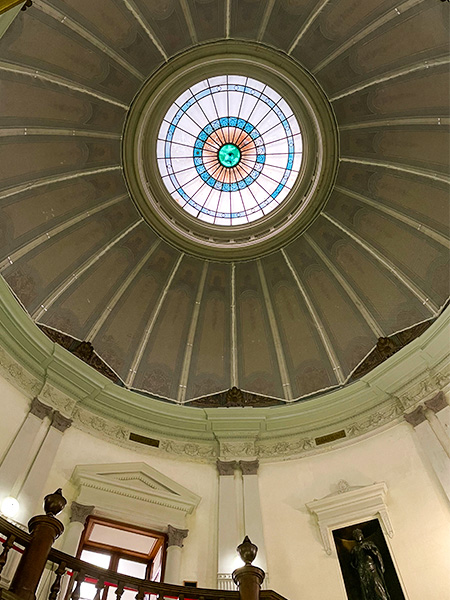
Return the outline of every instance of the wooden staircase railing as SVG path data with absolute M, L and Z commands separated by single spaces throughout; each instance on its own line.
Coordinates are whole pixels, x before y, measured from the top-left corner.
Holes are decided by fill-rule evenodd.
M 250 597 L 243 591 L 230 591 L 187 587 L 171 584 L 146 581 L 95 566 L 55 549 L 47 550 L 40 560 L 42 567 L 37 575 L 33 570 L 33 565 L 29 566 L 30 556 L 36 556 L 36 547 L 43 549 L 48 541 L 39 540 L 39 531 L 36 527 L 36 522 L 42 533 L 42 523 L 44 523 L 44 537 L 49 535 L 49 526 L 53 527 L 57 538 L 57 530 L 62 528 L 60 521 L 53 515 L 47 511 L 47 515 L 37 516 L 30 520 L 30 534 L 17 527 L 5 519 L 0 517 L 0 542 L 4 545 L 0 555 L 0 575 L 11 551 L 17 551 L 23 554 L 17 571 L 9 591 L 0 590 L 0 599 L 11 600 L 35 600 L 36 587 L 42 575 L 46 561 L 52 564 L 53 578 L 46 600 L 80 600 L 80 589 L 83 582 L 88 581 L 95 584 L 96 590 L 94 600 L 101 600 L 103 591 L 108 587 L 114 587 L 116 599 L 121 600 L 125 590 L 131 590 L 136 592 L 135 600 L 287 600 L 275 592 L 269 590 L 259 591 L 259 585 L 256 594 Z M 244 557 L 247 565 L 236 571 L 245 571 L 244 575 L 248 578 L 247 573 L 262 571 L 254 566 Z M 28 574 L 23 569 L 29 569 Z

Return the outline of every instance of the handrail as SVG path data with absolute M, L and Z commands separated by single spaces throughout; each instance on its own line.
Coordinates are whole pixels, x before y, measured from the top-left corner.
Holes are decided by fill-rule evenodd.
M 136 600 L 142 600 L 146 594 L 154 594 L 158 600 L 170 599 L 177 600 L 239 600 L 239 592 L 204 588 L 194 588 L 165 583 L 147 581 L 93 565 L 56 549 L 51 549 L 47 560 L 56 565 L 55 578 L 49 596 L 50 600 L 56 600 L 61 587 L 62 579 L 65 574 L 70 574 L 73 582 L 73 587 L 69 587 L 65 596 L 65 600 L 78 600 L 77 587 L 87 578 L 96 581 L 97 590 L 103 590 L 106 584 L 118 587 L 116 599 L 120 600 L 123 590 L 128 588 L 137 591 Z M 0 534 L 6 539 L 3 543 L 3 551 L 0 557 L 0 568 L 3 556 L 5 562 L 9 550 L 16 544 L 25 548 L 29 546 L 32 536 L 0 516 Z M 287 600 L 272 590 L 265 590 L 260 593 L 260 600 Z M 61 596 L 58 600 L 64 600 Z

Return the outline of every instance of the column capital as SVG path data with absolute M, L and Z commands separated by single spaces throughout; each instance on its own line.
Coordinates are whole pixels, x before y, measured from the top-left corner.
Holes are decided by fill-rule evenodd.
M 51 426 L 52 427 L 63 433 L 67 429 L 71 426 L 72 422 L 72 420 L 68 418 L 63 416 L 62 414 L 57 411 L 56 410 L 53 414 Z
M 42 420 L 46 417 L 51 415 L 53 409 L 40 401 L 36 396 L 32 400 L 30 408 L 29 413 L 37 417 Z
M 243 475 L 256 475 L 258 472 L 259 465 L 259 461 L 260 460 L 257 459 L 250 461 L 241 460 L 239 461 L 239 465 L 241 469 Z
M 219 459 L 218 458 L 216 464 L 220 476 L 232 476 L 234 475 L 234 471 L 238 468 L 238 462 L 236 461 L 223 461 Z
M 168 547 L 173 546 L 177 546 L 181 548 L 183 547 L 183 541 L 187 536 L 190 530 L 186 529 L 179 529 L 174 527 L 169 524 L 168 527 Z
M 415 428 L 417 426 L 421 423 L 427 419 L 424 413 L 424 409 L 422 405 L 419 405 L 415 410 L 410 413 L 404 413 L 404 419 Z
M 435 413 L 440 411 L 449 406 L 444 393 L 442 392 L 437 393 L 434 397 L 424 402 L 425 406 L 430 409 Z
M 92 512 L 95 508 L 95 505 L 84 505 L 73 501 L 71 504 L 71 514 L 69 522 L 79 522 L 84 526 L 87 518 Z

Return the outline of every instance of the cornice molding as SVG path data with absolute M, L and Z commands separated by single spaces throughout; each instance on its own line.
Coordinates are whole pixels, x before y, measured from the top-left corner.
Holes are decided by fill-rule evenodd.
M 0 374 L 30 400 L 34 397 L 73 421 L 73 426 L 107 441 L 131 449 L 137 449 L 136 443 L 129 440 L 131 432 L 159 440 L 159 447 L 138 446 L 140 452 L 214 463 L 219 456 L 222 460 L 243 459 L 287 459 L 326 451 L 342 444 L 353 443 L 359 438 L 402 421 L 404 412 L 410 413 L 421 403 L 431 400 L 450 384 L 450 355 L 448 339 L 450 307 L 419 337 L 355 383 L 304 401 L 266 408 L 239 407 L 202 409 L 166 403 L 117 386 L 67 351 L 53 343 L 42 333 L 16 301 L 5 282 L 0 277 Z M 315 438 L 331 435 L 338 430 L 345 430 L 345 438 L 318 446 Z

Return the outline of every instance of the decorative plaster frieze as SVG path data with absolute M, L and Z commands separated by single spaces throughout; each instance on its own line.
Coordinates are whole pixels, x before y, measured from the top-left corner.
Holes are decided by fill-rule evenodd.
M 299 437 L 297 438 L 293 438 L 285 440 L 280 439 L 268 441 L 258 441 L 256 445 L 256 455 L 261 458 L 298 456 L 307 452 L 315 449 L 314 438 Z
M 389 402 L 389 403 L 378 411 L 371 412 L 360 419 L 345 427 L 347 437 L 352 437 L 364 434 L 396 420 L 403 415 L 403 410 L 397 401 Z
M 33 375 L 9 355 L 4 348 L 0 347 L 0 373 L 4 378 L 7 381 L 17 389 L 23 392 L 29 397 L 33 397 L 38 395 L 42 387 L 42 381 Z
M 334 547 L 332 530 L 376 518 L 378 518 L 386 535 L 392 537 L 394 532 L 388 513 L 386 504 L 387 486 L 384 482 L 366 486 L 350 486 L 344 479 L 338 482 L 336 491 L 324 498 L 307 503 L 306 506 L 311 513 L 316 516 L 323 545 L 327 554 L 331 554 Z
M 77 401 L 71 398 L 47 382 L 46 381 L 39 395 L 41 400 L 67 417 L 71 417 L 73 411 Z
M 169 454 L 172 454 L 178 456 L 183 456 L 187 458 L 204 460 L 207 459 L 212 461 L 216 458 L 218 454 L 215 443 L 213 442 L 203 444 L 199 443 L 178 441 L 179 440 L 162 439 L 160 442 L 159 449 Z
M 231 440 L 224 441 L 220 440 L 220 456 L 223 458 L 234 458 L 238 457 L 243 456 L 255 457 L 257 453 L 256 448 L 255 441 L 253 440 L 244 441 L 240 440 L 233 441 Z
M 167 546 L 169 547 L 173 546 L 177 546 L 181 548 L 183 547 L 183 540 L 188 536 L 189 530 L 187 529 L 179 529 L 169 524 L 168 527 L 168 533 Z
M 84 505 L 73 501 L 71 504 L 71 514 L 69 522 L 78 522 L 84 525 L 88 516 L 89 516 L 96 507 L 93 505 Z
M 90 433 L 93 431 L 97 433 L 101 438 L 111 442 L 119 441 L 127 441 L 129 438 L 129 430 L 111 420 L 100 417 L 82 408 L 77 406 L 72 413 L 72 419 L 75 425 L 79 428 Z

